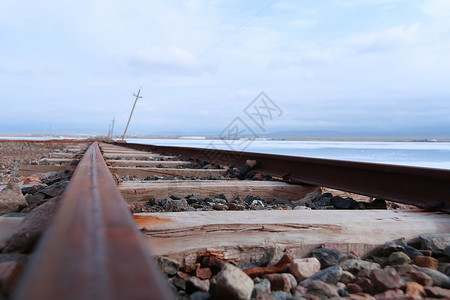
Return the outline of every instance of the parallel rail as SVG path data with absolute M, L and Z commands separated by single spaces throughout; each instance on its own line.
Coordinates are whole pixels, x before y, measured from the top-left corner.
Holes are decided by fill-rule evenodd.
M 135 149 L 155 152 L 166 155 L 175 154 L 197 159 L 206 160 L 230 166 L 243 166 L 247 160 L 257 160 L 257 171 L 274 176 L 281 177 L 287 182 L 308 184 L 327 187 L 354 193 L 417 206 L 425 209 L 442 211 L 450 214 L 450 170 L 403 166 L 383 164 L 345 161 L 256 153 L 211 149 L 135 144 L 119 144 Z
M 65 193 L 54 220 L 40 241 L 22 281 L 16 289 L 13 299 L 20 300 L 39 299 L 173 299 L 172 295 L 162 276 L 158 271 L 151 254 L 142 237 L 106 165 L 97 143 L 93 143 L 89 148 L 80 162 Z M 319 185 L 419 206 L 424 208 L 450 212 L 450 171 L 376 164 L 350 162 L 264 154 L 190 148 L 156 146 L 136 144 L 119 144 L 131 148 L 206 160 L 231 166 L 243 166 L 247 160 L 257 160 L 257 171 L 275 176 L 282 177 L 289 182 Z

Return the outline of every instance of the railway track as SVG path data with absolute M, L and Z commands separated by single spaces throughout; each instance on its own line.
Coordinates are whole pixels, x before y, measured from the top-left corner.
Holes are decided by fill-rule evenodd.
M 357 252 L 361 255 L 368 255 L 387 240 L 402 237 L 412 241 L 423 233 L 450 233 L 450 221 L 446 213 L 450 212 L 450 171 L 374 164 L 336 161 L 218 150 L 95 142 L 88 148 L 79 162 L 54 219 L 39 243 L 14 294 L 12 299 L 171 299 L 172 295 L 165 279 L 159 271 L 153 256 L 164 257 L 178 261 L 185 267 L 195 264 L 201 256 L 222 258 L 238 263 L 261 261 L 266 263 L 281 257 L 286 247 L 294 257 L 304 257 L 320 244 L 333 243 L 340 250 Z M 352 196 L 367 203 L 376 198 L 407 204 L 434 211 L 407 210 L 311 210 L 299 209 L 325 191 Z M 47 166 L 21 168 L 24 175 L 40 170 L 61 170 L 53 164 L 67 164 L 82 155 L 61 153 L 46 159 Z M 260 199 L 284 199 L 292 204 L 281 201 L 269 203 Z

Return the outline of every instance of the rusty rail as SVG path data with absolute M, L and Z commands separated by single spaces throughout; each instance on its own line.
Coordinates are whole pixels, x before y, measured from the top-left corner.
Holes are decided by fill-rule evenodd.
M 147 145 L 132 143 L 120 143 L 120 145 L 135 149 L 156 152 L 167 155 L 182 155 L 191 158 L 214 162 L 230 166 L 243 166 L 247 160 L 257 160 L 257 170 L 270 175 L 284 178 L 286 182 L 303 183 L 327 187 L 359 194 L 412 205 L 431 210 L 439 210 L 450 213 L 450 170 L 402 166 L 382 164 L 345 161 L 256 153 L 211 149 L 180 147 Z
M 12 298 L 17 300 L 32 299 L 97 299 L 169 299 L 173 298 L 154 262 L 152 256 L 141 235 L 136 229 L 136 225 L 109 171 L 101 154 L 97 143 L 93 143 L 89 148 L 80 162 L 65 193 L 54 220 L 40 242 L 24 277 Z

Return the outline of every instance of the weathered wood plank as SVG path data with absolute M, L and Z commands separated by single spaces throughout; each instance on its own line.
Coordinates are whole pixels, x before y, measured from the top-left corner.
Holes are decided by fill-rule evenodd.
M 56 163 L 69 163 L 73 161 L 78 161 L 79 159 L 60 158 L 44 158 L 40 160 L 41 162 Z
M 42 173 L 56 171 L 56 172 L 60 172 L 64 171 L 70 167 L 70 166 L 66 165 L 62 166 L 54 165 L 21 165 L 19 168 L 19 176 L 28 176 L 37 173 Z
M 122 167 L 143 166 L 154 167 L 158 166 L 169 167 L 186 166 L 191 164 L 190 162 L 184 161 L 153 161 L 131 160 L 114 160 L 110 159 L 106 161 L 107 165 L 115 167 Z
M 156 158 L 162 158 L 163 156 L 158 154 L 142 153 L 133 153 L 129 154 L 125 153 L 108 153 L 103 156 L 107 158 L 122 157 L 129 158 L 142 159 L 151 158 L 149 159 Z
M 404 237 L 410 242 L 416 242 L 419 235 L 425 233 L 450 233 L 450 219 L 447 214 L 416 211 L 371 210 L 360 211 L 340 210 L 294 210 L 292 211 L 224 211 L 161 213 L 143 213 L 134 215 L 139 228 L 143 230 L 147 241 L 156 255 L 164 255 L 186 263 L 194 263 L 197 256 L 203 253 L 212 252 L 237 262 L 252 261 L 269 261 L 280 256 L 285 249 L 290 249 L 295 257 L 307 257 L 314 248 L 326 243 L 332 243 L 339 249 L 345 251 L 353 250 L 363 256 L 369 255 L 387 240 Z
M 167 176 L 187 176 L 185 177 L 194 176 L 198 176 L 207 177 L 213 174 L 225 176 L 227 174 L 227 170 L 221 169 L 188 169 L 166 168 L 153 168 L 119 167 L 109 167 L 110 172 L 118 175 L 119 176 L 136 176 L 139 178 L 144 179 L 148 176 L 152 175 Z
M 60 152 L 56 152 L 54 153 L 49 153 L 49 157 L 54 158 L 74 158 L 72 157 L 76 154 L 72 153 Z
M 155 154 L 157 153 L 141 151 L 133 150 L 129 149 L 131 150 L 105 150 L 101 151 L 105 154 L 105 153 L 112 154 L 122 154 L 120 153 L 127 154 Z
M 204 180 L 192 181 L 188 180 L 174 181 L 152 181 L 140 182 L 126 181 L 119 184 L 119 188 L 122 194 L 127 201 L 139 201 L 154 198 L 160 199 L 169 197 L 173 195 L 182 197 L 192 193 L 197 193 L 204 196 L 213 197 L 219 194 L 223 194 L 229 199 L 242 198 L 248 195 L 259 196 L 264 199 L 272 199 L 275 197 L 291 200 L 298 200 L 303 198 L 309 193 L 319 189 L 315 186 L 288 184 L 283 182 L 273 181 L 249 181 L 227 180 Z

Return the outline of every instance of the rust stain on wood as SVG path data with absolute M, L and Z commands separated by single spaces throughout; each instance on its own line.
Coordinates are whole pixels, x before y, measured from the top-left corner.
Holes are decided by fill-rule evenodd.
M 169 218 L 165 218 L 154 216 L 153 216 L 133 215 L 134 219 L 136 222 L 139 228 L 144 227 L 150 225 L 166 223 L 173 222 L 174 220 Z

